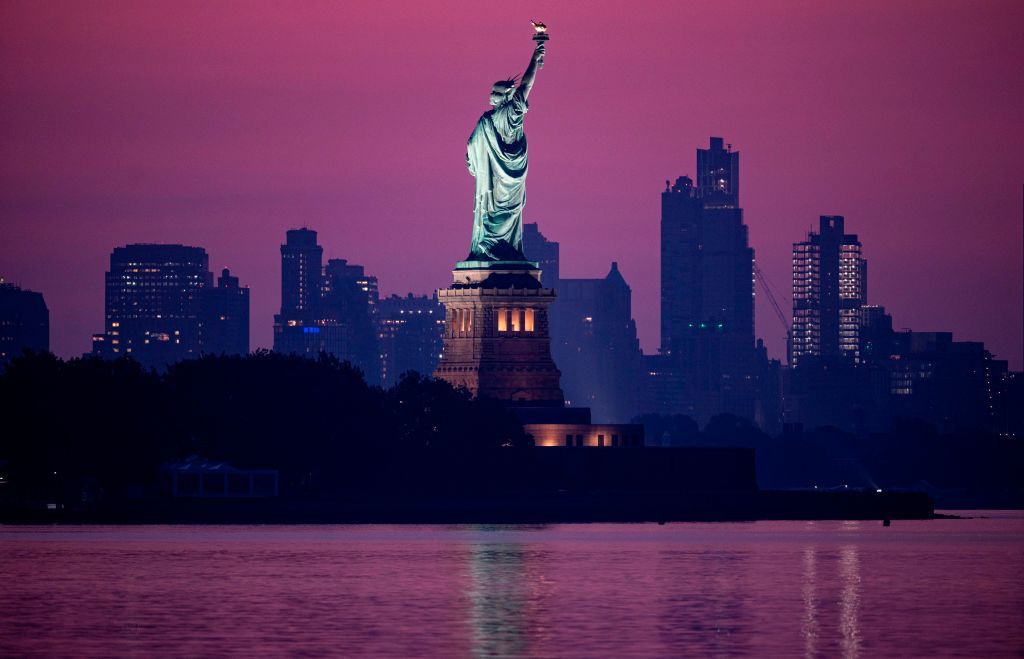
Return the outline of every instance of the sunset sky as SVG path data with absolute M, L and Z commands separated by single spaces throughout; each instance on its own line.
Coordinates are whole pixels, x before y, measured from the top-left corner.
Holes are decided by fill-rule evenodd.
M 65 358 L 89 351 L 91 333 L 103 331 L 103 277 L 112 247 L 132 242 L 172 242 L 205 247 L 214 271 L 227 266 L 252 290 L 252 348 L 272 345 L 272 315 L 280 305 L 280 246 L 286 229 L 305 226 L 318 230 L 326 257 L 348 258 L 379 277 L 382 294 L 427 293 L 450 282 L 450 269 L 469 247 L 473 182 L 465 167 L 465 143 L 495 80 L 524 71 L 532 49 L 530 18 L 546 21 L 552 36 L 525 123 L 531 154 L 525 219 L 561 245 L 563 277 L 603 277 L 614 259 L 633 290 L 634 311 L 645 352 L 658 349 L 659 203 L 665 180 L 695 173 L 695 151 L 717 135 L 741 152 L 741 201 L 758 263 L 788 304 L 791 248 L 823 214 L 841 214 L 862 240 L 869 265 L 869 302 L 887 306 L 897 328 L 953 331 L 957 339 L 984 341 L 995 354 L 1022 368 L 1024 121 L 1024 6 L 1023 2 L 608 2 L 601 0 L 514 3 L 420 2 L 3 2 L 0 8 L 0 276 L 45 295 L 51 314 L 51 348 Z M 758 290 L 757 327 L 774 357 L 785 358 L 782 326 Z

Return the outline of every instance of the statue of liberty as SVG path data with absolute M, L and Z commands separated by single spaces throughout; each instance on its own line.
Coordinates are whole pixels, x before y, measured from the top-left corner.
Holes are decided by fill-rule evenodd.
M 542 67 L 545 54 L 546 26 L 535 22 L 535 48 L 529 64 L 517 85 L 514 78 L 495 82 L 490 93 L 490 104 L 494 107 L 482 115 L 470 136 L 467 147 L 467 165 L 475 180 L 474 220 L 470 253 L 466 261 L 525 261 L 522 249 L 522 217 L 525 200 L 525 182 L 527 171 L 527 144 L 523 128 L 524 116 L 528 109 L 528 98 L 538 70 Z

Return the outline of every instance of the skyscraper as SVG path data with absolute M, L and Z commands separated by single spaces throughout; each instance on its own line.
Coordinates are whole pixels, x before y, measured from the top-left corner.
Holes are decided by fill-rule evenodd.
M 249 288 L 240 286 L 238 277 L 232 276 L 226 267 L 218 278 L 216 287 L 209 287 L 201 292 L 200 339 L 203 354 L 246 355 L 249 351 Z
M 323 249 L 317 243 L 317 232 L 306 228 L 288 230 L 286 234 L 286 243 L 280 247 L 282 262 L 282 292 L 281 315 L 286 319 L 313 319 L 321 297 L 321 286 Z
M 867 266 L 862 254 L 862 246 L 855 234 L 845 234 L 843 216 L 820 216 L 819 233 L 810 233 L 805 241 L 793 244 L 793 311 L 791 365 L 795 367 L 808 356 L 828 359 L 841 358 L 852 363 L 861 361 L 860 331 L 862 308 L 867 303 Z
M 22 289 L 0 278 L 0 367 L 27 349 L 37 352 L 45 352 L 49 350 L 49 313 L 41 293 Z
M 674 370 L 680 375 L 672 380 L 683 387 L 678 410 L 694 414 L 700 422 L 724 411 L 753 419 L 756 387 L 755 365 L 753 251 L 748 242 L 748 233 L 739 204 L 739 153 L 723 147 L 722 138 L 711 138 L 710 148 L 698 150 L 698 188 L 689 177 L 680 177 L 662 193 L 661 238 L 661 353 L 675 364 Z
M 322 332 L 316 322 L 322 295 L 322 262 L 323 250 L 317 243 L 317 232 L 306 228 L 287 230 L 285 244 L 281 245 L 281 312 L 275 316 L 273 349 L 277 352 L 297 354 L 318 354 L 323 350 L 330 352 L 341 351 L 342 337 L 327 336 L 333 332 Z M 329 344 L 334 348 L 326 349 L 324 345 Z
M 105 298 L 105 333 L 93 336 L 93 353 L 100 356 L 114 357 L 128 355 L 147 366 L 162 367 L 185 358 L 198 356 L 201 350 L 200 329 L 201 293 L 212 284 L 212 275 L 209 270 L 208 257 L 204 249 L 176 244 L 132 244 L 114 249 L 110 258 L 110 270 L 106 273 Z

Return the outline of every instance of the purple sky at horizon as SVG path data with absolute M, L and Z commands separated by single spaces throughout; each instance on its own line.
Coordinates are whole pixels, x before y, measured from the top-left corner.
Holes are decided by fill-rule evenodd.
M 379 277 L 382 294 L 427 293 L 450 282 L 450 267 L 467 254 L 472 218 L 472 180 L 465 167 L 465 144 L 494 80 L 523 72 L 532 50 L 530 17 L 546 21 L 553 35 L 525 119 L 531 157 L 525 218 L 561 244 L 563 277 L 603 277 L 614 259 L 633 290 L 634 312 L 645 352 L 657 352 L 659 327 L 659 196 L 666 180 L 695 172 L 695 150 L 719 135 L 741 152 L 741 202 L 759 266 L 788 301 L 791 248 L 825 214 L 844 214 L 848 231 L 859 234 L 869 263 L 869 302 L 887 306 L 897 328 L 953 331 L 958 340 L 979 340 L 1019 371 L 1024 359 L 1024 111 L 1024 2 L 649 2 L 630 7 L 604 0 L 491 6 L 461 0 L 433 6 L 421 2 L 353 3 L 188 2 L 2 3 L 0 10 L 0 276 L 45 294 L 51 314 L 51 347 L 65 358 L 89 351 L 91 334 L 103 330 L 103 277 L 112 247 L 132 242 L 174 242 L 206 247 L 214 273 L 227 266 L 252 290 L 252 348 L 271 346 L 273 315 L 280 303 L 280 246 L 287 228 L 316 228 L 326 257 L 346 258 Z M 774 357 L 784 358 L 783 329 L 759 289 L 756 327 Z

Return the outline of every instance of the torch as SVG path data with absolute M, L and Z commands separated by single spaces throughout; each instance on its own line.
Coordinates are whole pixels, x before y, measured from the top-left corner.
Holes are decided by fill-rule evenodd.
M 544 23 L 533 20 L 530 20 L 535 31 L 535 33 L 532 38 L 537 44 L 543 44 L 551 38 L 547 33 L 548 28 Z M 538 63 L 538 68 L 543 68 L 543 58 Z

